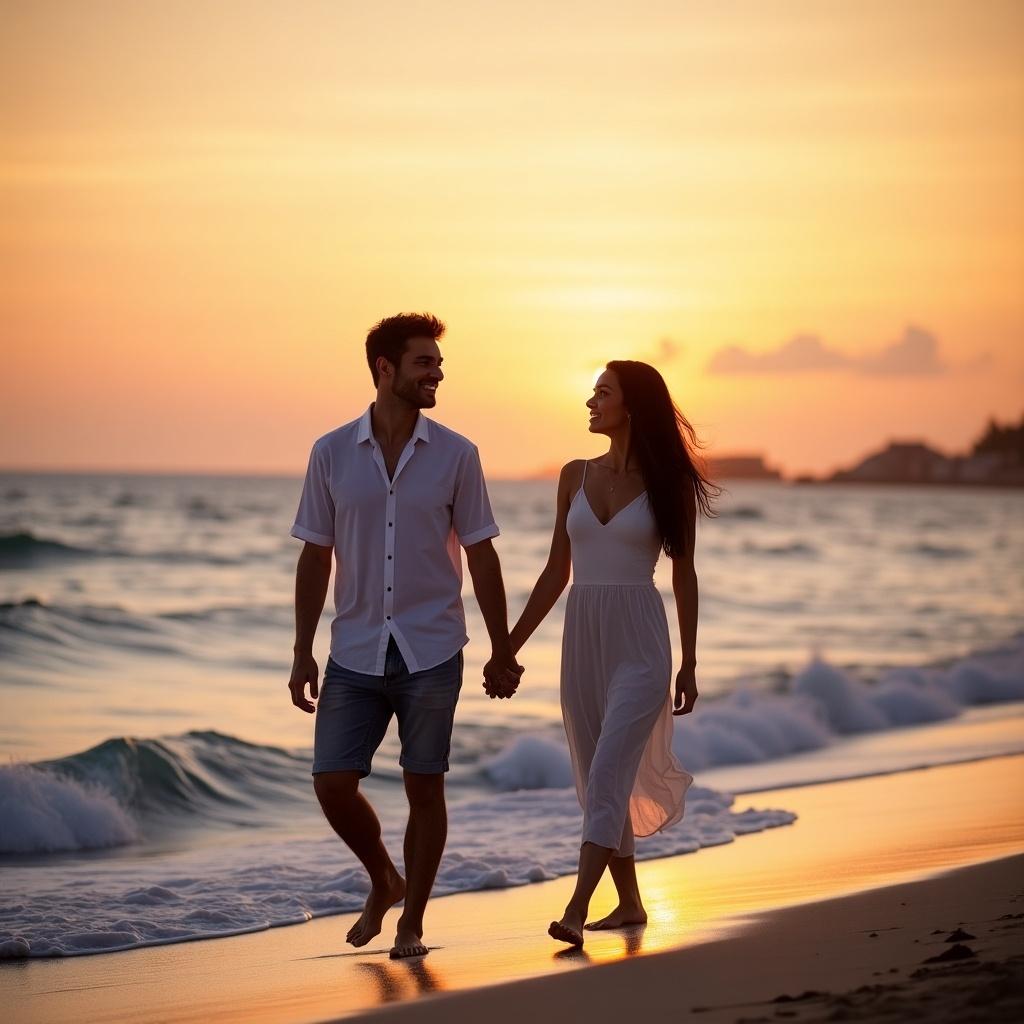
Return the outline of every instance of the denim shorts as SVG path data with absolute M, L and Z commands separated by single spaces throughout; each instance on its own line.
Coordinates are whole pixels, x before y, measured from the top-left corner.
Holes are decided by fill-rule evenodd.
M 362 778 L 370 773 L 372 758 L 384 738 L 393 713 L 397 718 L 401 748 L 400 765 L 410 773 L 433 774 L 447 772 L 455 709 L 462 683 L 463 655 L 461 650 L 440 665 L 410 674 L 393 638 L 389 640 L 383 676 L 367 675 L 344 668 L 328 658 L 316 710 L 312 774 L 340 771 L 359 771 Z

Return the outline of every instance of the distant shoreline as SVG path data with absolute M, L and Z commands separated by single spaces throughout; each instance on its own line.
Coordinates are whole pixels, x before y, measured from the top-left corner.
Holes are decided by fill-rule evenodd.
M 243 470 L 128 469 L 36 468 L 18 468 L 0 467 L 0 477 L 18 478 L 59 477 L 128 477 L 142 479 L 224 478 L 258 480 L 302 481 L 302 472 L 266 472 Z M 909 486 L 938 488 L 995 489 L 1017 490 L 1024 486 L 1024 479 L 1017 481 L 953 480 L 883 480 L 818 477 L 801 474 L 793 476 L 783 475 L 752 476 L 712 473 L 713 481 L 724 483 L 755 483 L 788 486 L 828 485 Z M 520 476 L 491 476 L 488 481 L 501 484 L 514 483 L 554 482 L 558 476 L 534 473 Z
M 974 489 L 995 489 L 1018 490 L 1024 487 L 1024 481 L 982 481 L 960 480 L 869 480 L 798 477 L 781 481 L 789 485 L 798 486 L 816 485 L 869 486 L 887 487 L 892 486 L 903 487 L 908 486 L 930 488 Z

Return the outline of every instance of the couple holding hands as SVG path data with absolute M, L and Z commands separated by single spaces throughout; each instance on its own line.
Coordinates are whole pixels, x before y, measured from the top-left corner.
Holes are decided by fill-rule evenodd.
M 549 558 L 517 623 L 509 633 L 500 563 L 491 541 L 499 532 L 492 515 L 477 449 L 468 439 L 426 417 L 444 375 L 439 344 L 445 326 L 433 316 L 409 314 L 384 319 L 369 332 L 365 350 L 377 396 L 361 417 L 319 438 L 313 445 L 292 534 L 304 542 L 295 576 L 296 638 L 289 688 L 294 706 L 316 715 L 313 772 L 315 793 L 331 826 L 367 869 L 372 886 L 362 913 L 346 938 L 361 947 L 380 932 L 386 911 L 404 900 L 390 956 L 400 958 L 427 954 L 422 920 L 447 837 L 444 779 L 466 645 L 461 547 L 493 649 L 484 671 L 484 689 L 494 699 L 514 696 L 523 672 L 515 657 L 572 579 L 562 637 L 561 704 L 583 823 L 577 884 L 563 915 L 547 929 L 554 938 L 580 947 L 584 928 L 616 928 L 647 921 L 635 874 L 634 836 L 648 836 L 680 820 L 690 778 L 672 754 L 673 714 L 687 714 L 696 702 L 695 661 L 698 589 L 693 558 L 697 510 L 709 515 L 717 489 L 700 470 L 694 431 L 673 402 L 659 371 L 640 361 L 610 361 L 587 399 L 590 432 L 607 436 L 610 450 L 598 459 L 570 461 L 561 471 Z M 410 811 L 404 843 L 404 878 L 382 842 L 380 822 L 359 786 L 394 714 L 398 719 L 403 775 Z M 660 552 L 670 557 L 683 660 L 672 687 L 672 653 L 665 607 L 652 579 Z M 322 681 L 311 649 L 332 573 L 332 553 L 337 563 L 330 654 Z M 620 901 L 611 915 L 587 925 L 589 901 L 605 869 L 610 870 Z

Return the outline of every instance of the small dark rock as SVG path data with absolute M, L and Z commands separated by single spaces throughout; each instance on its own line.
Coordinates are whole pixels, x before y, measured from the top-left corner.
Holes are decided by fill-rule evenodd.
M 958 942 L 975 939 L 975 936 L 965 931 L 961 928 L 958 928 L 948 936 L 944 941 L 949 943 Z
M 775 1003 L 787 1003 L 818 998 L 828 995 L 828 993 L 816 990 L 806 990 L 800 994 L 795 996 L 786 994 L 782 994 L 773 998 L 770 1002 Z
M 971 948 L 959 943 L 957 943 L 936 956 L 928 958 L 923 963 L 938 963 L 962 960 L 976 958 L 977 954 Z

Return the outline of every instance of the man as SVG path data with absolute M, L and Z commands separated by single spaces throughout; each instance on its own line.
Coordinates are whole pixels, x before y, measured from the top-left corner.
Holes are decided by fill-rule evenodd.
M 436 405 L 436 389 L 444 378 L 438 341 L 445 326 L 431 315 L 401 315 L 381 320 L 366 337 L 366 354 L 377 396 L 363 416 L 319 438 L 313 446 L 292 535 L 304 541 L 296 576 L 296 643 L 289 687 L 294 705 L 315 715 L 313 786 L 329 823 L 365 866 L 373 885 L 361 915 L 346 937 L 353 946 L 363 946 L 379 933 L 387 910 L 404 899 L 391 958 L 424 955 L 423 916 L 446 840 L 447 822 L 444 789 L 454 712 L 462 680 L 462 648 L 467 641 L 461 594 L 461 544 L 493 648 L 484 672 L 488 694 L 510 698 L 522 674 L 509 644 L 505 595 L 498 558 L 490 539 L 499 533 L 492 516 L 477 450 L 467 439 L 427 418 L 420 411 Z M 359 788 L 394 713 L 398 720 L 405 788 L 410 810 L 404 845 L 405 879 L 400 875 L 383 844 L 379 819 Z M 330 578 L 332 549 L 337 563 L 331 645 L 322 694 L 312 646 Z

